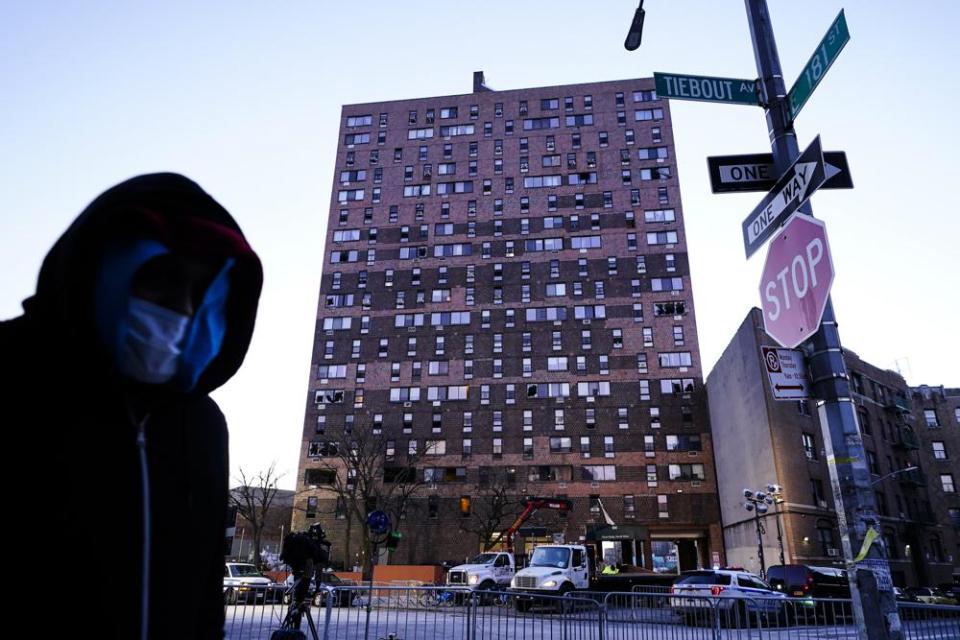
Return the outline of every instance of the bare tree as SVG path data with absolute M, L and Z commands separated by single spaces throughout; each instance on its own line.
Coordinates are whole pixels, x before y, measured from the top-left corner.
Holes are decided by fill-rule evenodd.
M 372 540 L 366 521 L 368 512 L 380 509 L 386 512 L 394 525 L 404 516 L 412 498 L 424 484 L 416 467 L 421 451 L 414 451 L 399 455 L 394 451 L 387 451 L 383 438 L 362 427 L 329 431 L 325 451 L 318 468 L 328 472 L 327 483 L 320 490 L 335 498 L 335 516 L 345 519 L 347 533 L 343 548 L 345 560 L 350 561 L 354 538 L 361 542 L 359 553 L 365 575 L 372 569 L 372 561 L 369 552 Z
M 271 518 L 271 507 L 278 491 L 277 481 L 283 476 L 276 473 L 276 462 L 272 462 L 266 471 L 262 471 L 248 478 L 242 468 L 238 472 L 240 485 L 230 492 L 230 503 L 236 506 L 238 513 L 249 523 L 254 549 L 254 564 L 259 567 L 261 563 L 261 539 L 263 532 Z
M 495 482 L 484 487 L 478 486 L 470 501 L 470 514 L 460 520 L 460 530 L 477 535 L 478 546 L 485 546 L 514 521 L 518 513 L 520 505 L 520 497 L 515 487 L 502 482 Z

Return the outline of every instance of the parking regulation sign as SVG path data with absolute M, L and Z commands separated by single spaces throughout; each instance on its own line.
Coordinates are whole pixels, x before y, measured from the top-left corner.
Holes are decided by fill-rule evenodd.
M 803 353 L 799 350 L 762 346 L 762 354 L 772 393 L 776 400 L 798 400 L 810 398 L 810 382 L 807 376 Z

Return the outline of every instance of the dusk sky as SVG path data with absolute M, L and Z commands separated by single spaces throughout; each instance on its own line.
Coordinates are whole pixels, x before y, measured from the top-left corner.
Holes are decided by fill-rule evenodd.
M 493 89 L 512 89 L 651 76 L 656 71 L 743 78 L 757 77 L 742 0 L 648 0 L 642 47 L 631 54 L 621 45 L 637 2 L 491 1 L 482 3 L 418 2 L 236 2 L 6 2 L 0 8 L 0 186 L 6 202 L 0 222 L 0 246 L 6 266 L 0 273 L 0 319 L 14 317 L 33 290 L 42 258 L 74 217 L 100 192 L 127 177 L 154 171 L 179 171 L 195 180 L 233 213 L 265 265 L 265 286 L 252 347 L 238 375 L 215 394 L 231 426 L 231 467 L 253 473 L 276 461 L 287 489 L 295 484 L 341 105 L 353 103 L 469 93 L 474 70 L 482 70 Z M 852 38 L 796 121 L 801 148 L 819 134 L 825 150 L 846 150 L 856 188 L 818 192 L 812 199 L 814 214 L 826 222 L 836 271 L 833 298 L 843 344 L 874 365 L 901 371 L 909 384 L 960 386 L 960 258 L 957 196 L 960 92 L 957 83 L 959 9 L 957 2 L 769 2 L 788 88 L 842 7 Z M 757 193 L 715 195 L 710 192 L 706 156 L 770 151 L 763 113 L 758 107 L 673 101 L 671 105 L 704 377 L 710 370 L 750 308 L 760 304 L 758 288 L 765 250 L 745 261 L 739 224 L 763 196 Z M 84 374 L 82 362 L 64 362 L 51 373 L 50 392 Z

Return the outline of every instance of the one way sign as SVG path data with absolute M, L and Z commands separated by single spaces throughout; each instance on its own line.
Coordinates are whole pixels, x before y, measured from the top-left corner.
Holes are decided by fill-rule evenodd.
M 823 155 L 819 136 L 814 140 L 778 180 L 769 193 L 742 223 L 742 228 L 746 257 L 750 258 L 777 230 L 826 179 Z
M 759 153 L 742 155 L 712 156 L 707 158 L 712 190 L 715 193 L 741 192 L 756 191 L 762 192 L 771 190 L 776 184 L 776 175 L 772 153 Z M 845 152 L 840 151 L 823 151 L 826 179 L 819 189 L 853 189 L 853 183 Z

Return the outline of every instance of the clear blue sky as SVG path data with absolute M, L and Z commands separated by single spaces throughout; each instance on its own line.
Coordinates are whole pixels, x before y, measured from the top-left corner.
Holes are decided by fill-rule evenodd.
M 232 466 L 254 472 L 276 459 L 290 488 L 296 473 L 341 104 L 470 92 L 472 71 L 483 69 L 491 86 L 504 89 L 650 76 L 654 70 L 752 79 L 756 73 L 742 0 L 649 0 L 642 49 L 628 54 L 621 45 L 637 2 L 568 2 L 241 2 L 228 2 L 6 2 L 0 8 L 0 184 L 5 201 L 0 226 L 0 318 L 14 317 L 33 288 L 42 257 L 78 212 L 103 189 L 134 174 L 168 169 L 190 175 L 233 212 L 264 261 L 267 279 L 250 356 L 238 375 L 215 395 L 230 421 Z M 853 38 L 797 120 L 801 147 L 819 132 L 825 148 L 846 150 L 857 188 L 816 194 L 814 212 L 827 222 L 837 272 L 834 301 L 844 344 L 875 365 L 901 369 L 909 382 L 960 386 L 960 262 L 956 197 L 958 130 L 958 3 L 944 0 L 909 3 L 769 0 L 788 86 L 842 6 Z M 750 307 L 757 304 L 763 253 L 744 261 L 739 223 L 760 199 L 757 194 L 711 195 L 705 156 L 768 151 L 762 112 L 752 107 L 673 102 L 673 113 L 704 374 L 708 373 Z M 51 380 L 51 388 L 83 373 L 82 363 L 66 362 Z

